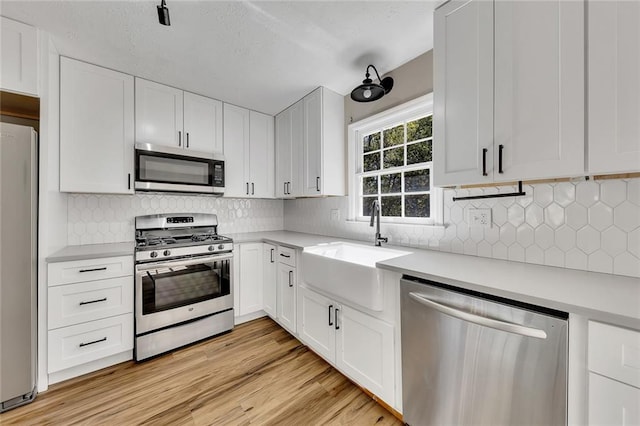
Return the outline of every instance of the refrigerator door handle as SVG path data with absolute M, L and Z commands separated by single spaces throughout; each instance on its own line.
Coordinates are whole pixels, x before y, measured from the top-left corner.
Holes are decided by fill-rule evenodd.
M 544 331 L 539 329 L 528 327 L 513 323 L 494 319 L 470 313 L 436 302 L 420 294 L 411 291 L 408 296 L 415 301 L 426 306 L 434 309 L 446 315 L 479 325 L 488 327 L 507 332 L 517 334 L 524 336 L 542 339 L 546 339 L 548 334 Z

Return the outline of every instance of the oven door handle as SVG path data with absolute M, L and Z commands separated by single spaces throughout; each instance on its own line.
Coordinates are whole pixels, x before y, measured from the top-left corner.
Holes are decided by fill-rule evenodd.
M 144 271 L 156 269 L 161 268 L 177 267 L 182 266 L 187 266 L 215 261 L 232 260 L 234 255 L 230 253 L 228 254 L 196 258 L 192 258 L 180 260 L 164 261 L 149 263 L 140 264 L 136 265 L 136 271 L 139 273 Z

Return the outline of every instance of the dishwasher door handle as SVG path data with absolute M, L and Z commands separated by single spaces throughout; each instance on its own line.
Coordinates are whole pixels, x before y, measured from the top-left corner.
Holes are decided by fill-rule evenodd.
M 546 332 L 540 329 L 532 328 L 509 322 L 494 319 L 466 312 L 431 300 L 423 295 L 414 292 L 410 292 L 409 297 L 417 302 L 434 309 L 446 315 L 472 323 L 519 335 L 543 339 L 547 338 Z

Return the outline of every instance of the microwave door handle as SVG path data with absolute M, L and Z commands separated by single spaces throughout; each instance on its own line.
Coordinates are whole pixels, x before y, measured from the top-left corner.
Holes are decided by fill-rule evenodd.
M 491 328 L 528 337 L 532 337 L 542 339 L 546 339 L 547 335 L 545 331 L 539 329 L 528 327 L 513 323 L 482 316 L 463 311 L 447 305 L 436 302 L 423 295 L 414 292 L 410 292 L 408 297 L 419 303 L 436 310 L 444 314 L 464 321 Z

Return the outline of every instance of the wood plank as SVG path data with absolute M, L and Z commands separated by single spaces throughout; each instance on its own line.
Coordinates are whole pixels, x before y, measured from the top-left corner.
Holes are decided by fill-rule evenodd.
M 238 326 L 231 332 L 142 363 L 127 362 L 57 384 L 38 396 L 31 404 L 0 414 L 0 424 L 83 424 L 224 425 L 286 424 L 307 425 L 324 424 L 401 425 L 400 421 L 363 391 L 270 319 L 262 318 Z

